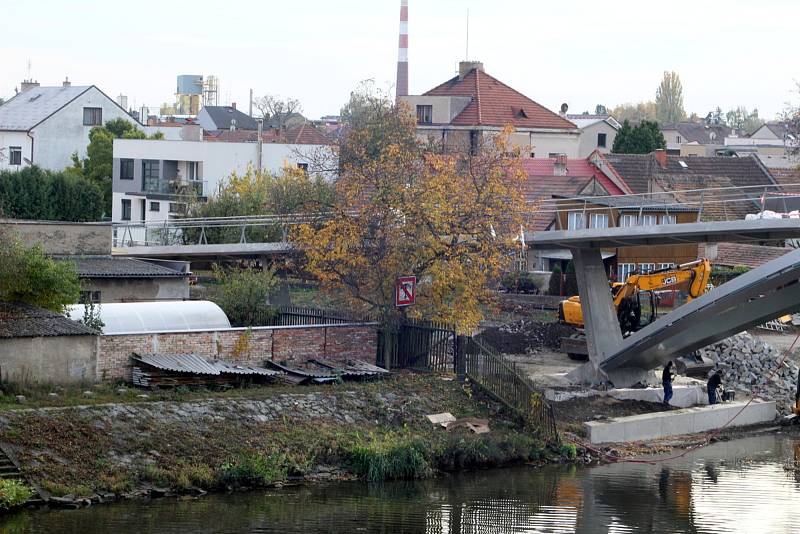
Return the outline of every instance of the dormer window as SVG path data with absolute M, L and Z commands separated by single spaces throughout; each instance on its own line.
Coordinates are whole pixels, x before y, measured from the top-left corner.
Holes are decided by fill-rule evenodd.
M 419 124 L 432 124 L 432 105 L 416 105 L 417 123 Z

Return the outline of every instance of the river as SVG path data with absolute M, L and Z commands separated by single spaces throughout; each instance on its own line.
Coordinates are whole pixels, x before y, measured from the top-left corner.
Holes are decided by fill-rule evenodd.
M 800 473 L 795 462 L 800 462 L 800 434 L 763 435 L 714 444 L 681 457 L 650 463 L 619 463 L 586 468 L 570 466 L 521 467 L 452 475 L 428 481 L 372 484 L 354 482 L 315 486 L 290 487 L 268 491 L 214 495 L 188 500 L 167 499 L 110 504 L 75 510 L 25 510 L 4 519 L 0 525 L 1 533 L 104 533 L 127 534 L 147 532 L 174 533 L 428 533 L 433 534 L 573 532 L 600 533 L 613 532 L 800 533 Z

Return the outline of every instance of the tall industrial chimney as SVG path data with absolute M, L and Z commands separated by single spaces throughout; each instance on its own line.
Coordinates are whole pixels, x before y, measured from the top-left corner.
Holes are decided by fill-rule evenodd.
M 397 70 L 396 91 L 396 96 L 398 100 L 402 96 L 407 96 L 409 91 L 408 86 L 409 77 L 408 66 L 408 0 L 401 0 L 400 19 L 399 44 L 399 50 Z

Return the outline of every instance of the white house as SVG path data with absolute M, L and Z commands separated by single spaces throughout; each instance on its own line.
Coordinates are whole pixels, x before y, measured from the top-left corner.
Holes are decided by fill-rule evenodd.
M 112 222 L 152 222 L 165 220 L 173 213 L 182 213 L 188 194 L 203 197 L 213 196 L 222 182 L 234 172 L 242 174 L 250 167 L 259 168 L 267 171 L 278 172 L 288 166 L 295 166 L 313 172 L 315 162 L 322 156 L 331 156 L 330 141 L 311 124 L 279 132 L 270 130 L 262 135 L 262 143 L 257 142 L 257 132 L 236 130 L 232 131 L 205 132 L 197 125 L 184 126 L 183 140 L 149 140 L 115 139 L 113 147 L 113 189 Z
M 586 115 L 570 114 L 565 116 L 580 129 L 580 138 L 578 152 L 578 158 L 586 158 L 596 150 L 602 153 L 610 153 L 618 130 L 621 126 L 614 118 L 609 115 Z
M 46 169 L 60 170 L 71 165 L 71 155 L 76 152 L 81 159 L 85 157 L 91 128 L 116 118 L 122 118 L 142 127 L 124 109 L 95 86 L 73 86 L 66 80 L 61 86 L 45 87 L 29 82 L 22 85 L 24 90 L 0 106 L 0 169 L 20 169 L 34 164 Z

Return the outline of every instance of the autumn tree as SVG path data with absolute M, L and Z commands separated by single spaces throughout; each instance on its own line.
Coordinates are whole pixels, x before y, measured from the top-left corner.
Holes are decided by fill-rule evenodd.
M 756 131 L 764 122 L 759 116 L 757 108 L 750 111 L 745 106 L 740 106 L 729 111 L 725 115 L 725 123 L 732 128 L 736 129 L 738 133 L 749 135 Z
M 285 126 L 291 126 L 297 122 L 304 122 L 303 117 L 298 117 L 302 112 L 302 106 L 299 100 L 289 97 L 285 98 L 275 95 L 268 95 L 253 99 L 253 104 L 259 112 L 266 126 L 279 129 Z
M 655 100 L 657 120 L 662 124 L 681 122 L 687 116 L 683 106 L 683 101 L 682 86 L 679 75 L 673 71 L 665 71 L 662 79 L 656 91 L 656 96 Z
M 396 104 L 385 94 L 359 93 L 357 121 L 344 134 L 339 149 L 341 168 L 333 217 L 318 225 L 302 225 L 292 238 L 305 253 L 307 270 L 318 278 L 326 290 L 340 296 L 353 311 L 374 313 L 389 325 L 397 325 L 406 314 L 455 324 L 460 332 L 471 332 L 482 317 L 482 306 L 489 299 L 489 283 L 511 259 L 526 206 L 521 192 L 524 173 L 520 170 L 518 153 L 507 143 L 510 130 L 484 139 L 478 150 L 428 151 L 416 141 L 415 117 L 404 104 Z M 401 310 L 394 306 L 395 279 L 413 274 L 418 280 L 416 305 Z
M 610 113 L 614 118 L 620 122 L 627 120 L 631 122 L 639 122 L 645 120 L 656 121 L 656 104 L 652 101 L 646 102 L 620 104 L 614 107 Z
M 612 153 L 639 154 L 646 154 L 658 149 L 662 149 L 666 148 L 666 141 L 657 123 L 653 121 L 642 121 L 633 128 L 629 121 L 625 120 L 615 136 Z

